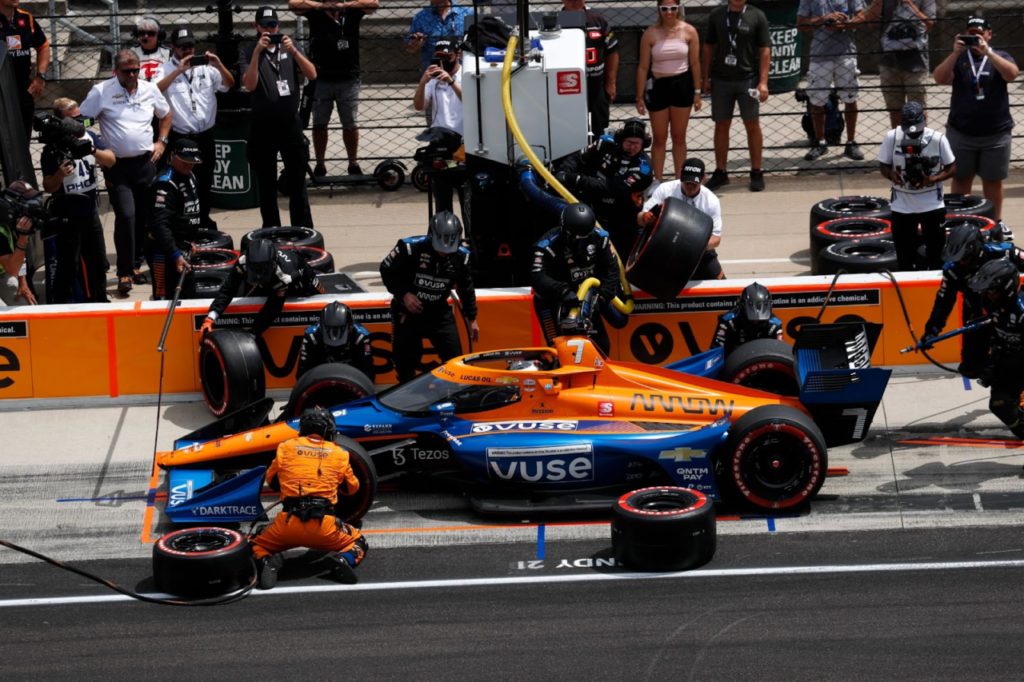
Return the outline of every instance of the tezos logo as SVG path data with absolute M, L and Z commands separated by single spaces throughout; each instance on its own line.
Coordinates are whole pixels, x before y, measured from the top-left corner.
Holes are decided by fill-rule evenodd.
M 534 422 L 503 422 L 483 423 L 473 424 L 471 431 L 473 433 L 485 433 L 495 431 L 499 432 L 510 431 L 575 431 L 578 425 L 578 421 L 536 421 Z
M 582 94 L 582 85 L 580 73 L 575 71 L 556 72 L 557 93 L 561 95 Z

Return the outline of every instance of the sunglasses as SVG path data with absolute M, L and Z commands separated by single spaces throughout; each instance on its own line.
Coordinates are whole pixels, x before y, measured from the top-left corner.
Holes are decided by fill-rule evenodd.
M 140 72 L 140 68 L 129 68 L 127 69 L 123 68 L 118 70 L 123 74 L 128 75 L 136 75 Z
M 156 37 L 159 33 L 155 31 L 139 31 L 138 35 L 141 37 Z
M 275 21 L 276 22 L 261 22 L 259 25 L 261 28 L 270 29 L 278 27 L 279 23 Z
M 659 11 L 663 13 L 676 12 L 680 11 L 678 6 L 660 6 Z

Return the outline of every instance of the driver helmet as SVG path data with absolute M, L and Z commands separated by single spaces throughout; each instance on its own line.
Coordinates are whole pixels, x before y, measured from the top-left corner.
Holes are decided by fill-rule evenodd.
M 310 435 L 316 435 L 328 441 L 333 440 L 335 435 L 335 422 L 330 412 L 326 409 L 318 407 L 307 409 L 303 412 L 300 418 L 299 429 L 299 436 L 302 437 Z
M 969 286 L 971 290 L 982 293 L 991 300 L 1000 301 L 1008 300 L 1016 296 L 1020 286 L 1020 273 L 1012 262 L 1007 257 L 989 261 L 983 265 L 970 281 Z
M 596 225 L 596 218 L 594 212 L 588 205 L 581 203 L 574 203 L 566 206 L 561 213 L 560 226 L 563 232 L 576 239 L 582 239 L 588 236 L 594 229 Z
M 247 282 L 250 286 L 257 285 L 266 286 L 272 284 L 277 268 L 277 248 L 271 240 L 260 238 L 251 240 L 246 252 Z
M 520 359 L 512 362 L 509 367 L 509 370 L 514 371 L 539 371 L 539 363 L 535 361 L 531 360 Z
M 771 295 L 766 287 L 755 282 L 744 289 L 740 296 L 738 305 L 741 313 L 747 323 L 752 324 L 767 322 L 771 318 L 772 308 Z
M 437 213 L 430 219 L 428 234 L 433 248 L 437 253 L 449 255 L 455 253 L 458 249 L 462 231 L 461 221 L 450 211 L 445 210 Z
M 940 257 L 946 262 L 972 261 L 982 253 L 984 238 L 979 227 L 975 224 L 964 222 L 950 229 Z
M 325 346 L 330 347 L 340 347 L 349 344 L 350 332 L 354 326 L 353 316 L 348 306 L 340 302 L 335 301 L 325 306 L 320 315 L 319 334 Z

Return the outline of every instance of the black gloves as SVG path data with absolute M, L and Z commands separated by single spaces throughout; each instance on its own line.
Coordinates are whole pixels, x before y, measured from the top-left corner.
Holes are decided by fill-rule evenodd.
M 576 294 L 570 290 L 566 289 L 562 295 L 561 306 L 566 307 L 577 306 L 580 302 Z
M 559 183 L 560 183 L 568 189 L 576 188 L 580 174 L 564 172 L 559 172 L 555 176 Z
M 941 330 L 933 326 L 926 326 L 925 332 L 920 341 L 921 345 L 920 350 L 929 350 L 934 347 L 929 342 L 940 334 Z

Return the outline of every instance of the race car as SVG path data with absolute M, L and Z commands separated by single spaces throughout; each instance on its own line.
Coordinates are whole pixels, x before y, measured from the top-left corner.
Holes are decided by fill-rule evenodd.
M 653 485 L 676 485 L 698 490 L 714 500 L 725 500 L 769 513 L 803 506 L 822 488 L 828 467 L 828 447 L 857 442 L 865 438 L 892 372 L 870 366 L 870 357 L 881 326 L 868 323 L 804 325 L 793 349 L 799 396 L 783 396 L 714 379 L 724 362 L 720 347 L 663 368 L 612 361 L 589 338 L 588 295 L 562 328 L 577 332 L 557 338 L 552 348 L 511 349 L 474 353 L 454 359 L 406 383 L 332 408 L 340 444 L 350 450 L 357 476 L 366 483 L 355 497 L 340 497 L 338 516 L 354 521 L 370 508 L 377 480 L 413 475 L 440 479 L 467 492 L 472 506 L 479 512 L 515 514 L 605 509 L 623 492 Z M 176 522 L 245 521 L 263 514 L 259 499 L 264 472 L 281 442 L 297 435 L 298 419 L 267 423 L 272 401 L 267 399 L 175 441 L 175 450 L 158 454 L 158 465 L 169 472 L 168 518 Z M 338 381 L 343 386 L 351 368 L 336 366 Z

